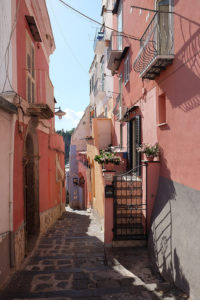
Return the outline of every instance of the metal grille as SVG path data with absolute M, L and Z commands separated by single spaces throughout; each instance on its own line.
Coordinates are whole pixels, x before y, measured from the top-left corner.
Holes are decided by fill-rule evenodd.
M 137 167 L 126 173 L 115 176 L 113 181 L 114 187 L 114 228 L 113 228 L 115 240 L 134 240 L 146 239 L 147 235 L 147 212 L 146 189 L 146 179 L 144 183 L 142 178 L 146 178 L 147 175 L 141 177 L 137 175 L 140 169 L 142 168 L 146 175 L 146 167 L 147 168 L 146 164 Z

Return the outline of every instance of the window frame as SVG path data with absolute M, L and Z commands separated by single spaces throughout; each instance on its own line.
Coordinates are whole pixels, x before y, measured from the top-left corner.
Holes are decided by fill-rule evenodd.
M 26 32 L 26 98 L 29 104 L 30 103 L 31 104 L 36 103 L 36 81 L 35 62 L 35 46 L 28 32 Z
M 128 83 L 130 79 L 130 56 L 129 53 L 125 59 L 124 64 L 124 84 L 126 87 L 127 82 Z

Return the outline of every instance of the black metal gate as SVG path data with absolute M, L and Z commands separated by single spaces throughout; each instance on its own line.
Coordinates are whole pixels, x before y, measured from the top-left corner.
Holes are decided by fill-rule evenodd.
M 147 187 L 146 176 L 146 169 L 148 165 L 144 164 L 133 169 L 126 173 L 114 176 L 113 180 L 114 188 L 114 228 L 113 228 L 115 240 L 138 240 L 147 238 L 147 206 L 146 191 Z M 139 176 L 141 168 L 142 170 L 142 176 Z

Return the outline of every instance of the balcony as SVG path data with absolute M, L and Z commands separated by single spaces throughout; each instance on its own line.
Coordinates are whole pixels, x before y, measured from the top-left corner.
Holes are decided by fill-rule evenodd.
M 45 119 L 49 119 L 54 117 L 54 88 L 49 77 L 48 71 L 36 69 L 26 69 L 26 83 L 27 81 L 26 96 L 28 103 L 29 101 L 29 106 L 27 109 L 27 113 L 31 116 L 40 117 L 38 118 Z
M 156 13 L 147 28 L 142 37 L 140 41 L 140 50 L 133 65 L 135 72 L 140 73 L 140 78 L 145 79 L 154 80 L 160 73 L 163 70 L 169 65 L 172 64 L 174 57 L 174 53 L 173 51 L 174 45 L 172 27 L 169 21 L 169 14 Z
M 105 43 L 104 36 L 104 31 L 98 30 L 97 31 L 94 39 L 94 43 L 93 47 L 95 54 L 100 55 L 102 55 L 104 52 Z
M 127 45 L 125 38 L 122 34 L 118 33 L 113 31 L 111 35 L 110 44 L 107 51 L 107 68 L 114 72 L 118 69 L 122 60 L 129 48 Z
M 105 96 L 104 84 L 104 80 L 100 78 L 98 78 L 95 83 L 94 88 L 94 96 L 100 100 L 103 100 Z

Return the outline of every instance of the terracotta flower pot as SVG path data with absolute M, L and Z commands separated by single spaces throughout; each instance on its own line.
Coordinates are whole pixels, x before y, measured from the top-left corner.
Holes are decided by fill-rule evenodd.
M 154 156 L 146 156 L 147 160 L 149 161 L 153 161 L 154 160 Z
M 113 163 L 105 163 L 104 165 L 104 169 L 111 171 L 115 169 L 114 165 L 115 166 Z

